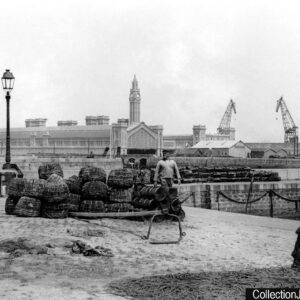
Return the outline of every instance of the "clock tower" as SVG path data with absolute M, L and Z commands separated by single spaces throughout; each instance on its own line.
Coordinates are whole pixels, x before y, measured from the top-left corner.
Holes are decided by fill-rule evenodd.
M 138 87 L 138 82 L 136 78 L 136 76 L 135 74 L 132 83 L 132 87 L 130 90 L 129 100 L 130 104 L 130 112 L 129 125 L 137 124 L 140 123 L 140 101 L 141 99 L 140 94 L 140 90 Z

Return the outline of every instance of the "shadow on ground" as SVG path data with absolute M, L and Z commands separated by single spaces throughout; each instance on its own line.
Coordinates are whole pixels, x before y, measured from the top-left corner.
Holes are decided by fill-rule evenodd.
M 135 299 L 175 300 L 190 299 L 245 299 L 245 288 L 259 288 L 264 287 L 273 288 L 299 288 L 300 276 L 300 270 L 290 269 L 292 268 L 285 268 L 254 269 L 250 270 L 222 272 L 181 273 L 172 275 L 160 276 L 150 276 L 137 279 L 124 279 L 110 283 L 108 288 L 111 293 L 122 296 L 129 296 Z

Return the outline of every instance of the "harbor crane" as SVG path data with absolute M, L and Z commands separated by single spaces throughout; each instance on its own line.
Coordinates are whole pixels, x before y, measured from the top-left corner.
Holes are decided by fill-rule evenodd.
M 282 96 L 277 102 L 276 108 L 276 112 L 278 112 L 280 107 L 281 112 L 284 130 L 284 143 L 293 143 L 294 145 L 294 155 L 298 155 L 298 128 L 295 124 L 293 119 L 289 111 L 285 102 Z
M 236 109 L 235 102 L 231 99 L 229 103 L 223 116 L 219 126 L 217 129 L 218 134 L 229 134 L 230 130 L 230 126 L 232 113 L 233 111 L 236 115 Z

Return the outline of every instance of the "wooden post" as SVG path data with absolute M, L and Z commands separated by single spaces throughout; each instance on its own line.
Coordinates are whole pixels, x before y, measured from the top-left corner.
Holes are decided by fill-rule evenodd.
M 292 253 L 292 257 L 294 258 L 294 262 L 293 263 L 292 268 L 296 268 L 296 269 L 300 270 L 300 227 L 299 227 L 296 232 L 297 236 L 298 235 L 293 252 Z
M 217 190 L 217 195 L 216 199 L 218 211 L 220 210 L 219 201 L 219 193 Z
M 248 205 L 248 204 L 250 200 L 252 193 L 253 184 L 254 178 L 253 174 L 251 174 L 251 179 L 248 192 L 247 199 L 246 198 L 245 212 L 247 215 Z
M 196 203 L 195 192 L 192 193 L 193 201 L 193 207 L 196 207 Z
M 272 191 L 269 191 L 270 203 L 270 217 L 273 217 L 273 195 Z

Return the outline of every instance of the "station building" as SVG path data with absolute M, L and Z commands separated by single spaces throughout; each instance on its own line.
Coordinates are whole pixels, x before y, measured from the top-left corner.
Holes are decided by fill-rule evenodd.
M 163 125 L 150 125 L 145 123 L 140 120 L 141 110 L 141 95 L 136 76 L 134 76 L 129 95 L 129 118 L 120 118 L 114 123 L 110 124 L 110 117 L 105 115 L 93 116 L 86 116 L 85 121 L 85 125 L 78 125 L 78 122 L 74 120 L 61 120 L 57 122 L 57 126 L 47 126 L 47 118 L 29 119 L 25 120 L 25 127 L 21 128 L 11 128 L 10 132 L 11 148 L 12 155 L 44 154 L 67 155 L 88 155 L 92 152 L 95 155 L 111 156 L 122 155 L 152 155 L 161 156 L 163 149 L 171 150 L 190 147 L 202 141 L 231 141 L 235 139 L 235 131 L 232 127 L 227 134 L 207 134 L 205 125 L 194 125 L 191 134 L 183 135 L 163 135 Z M 0 129 L 0 153 L 5 154 L 6 132 L 6 128 Z

